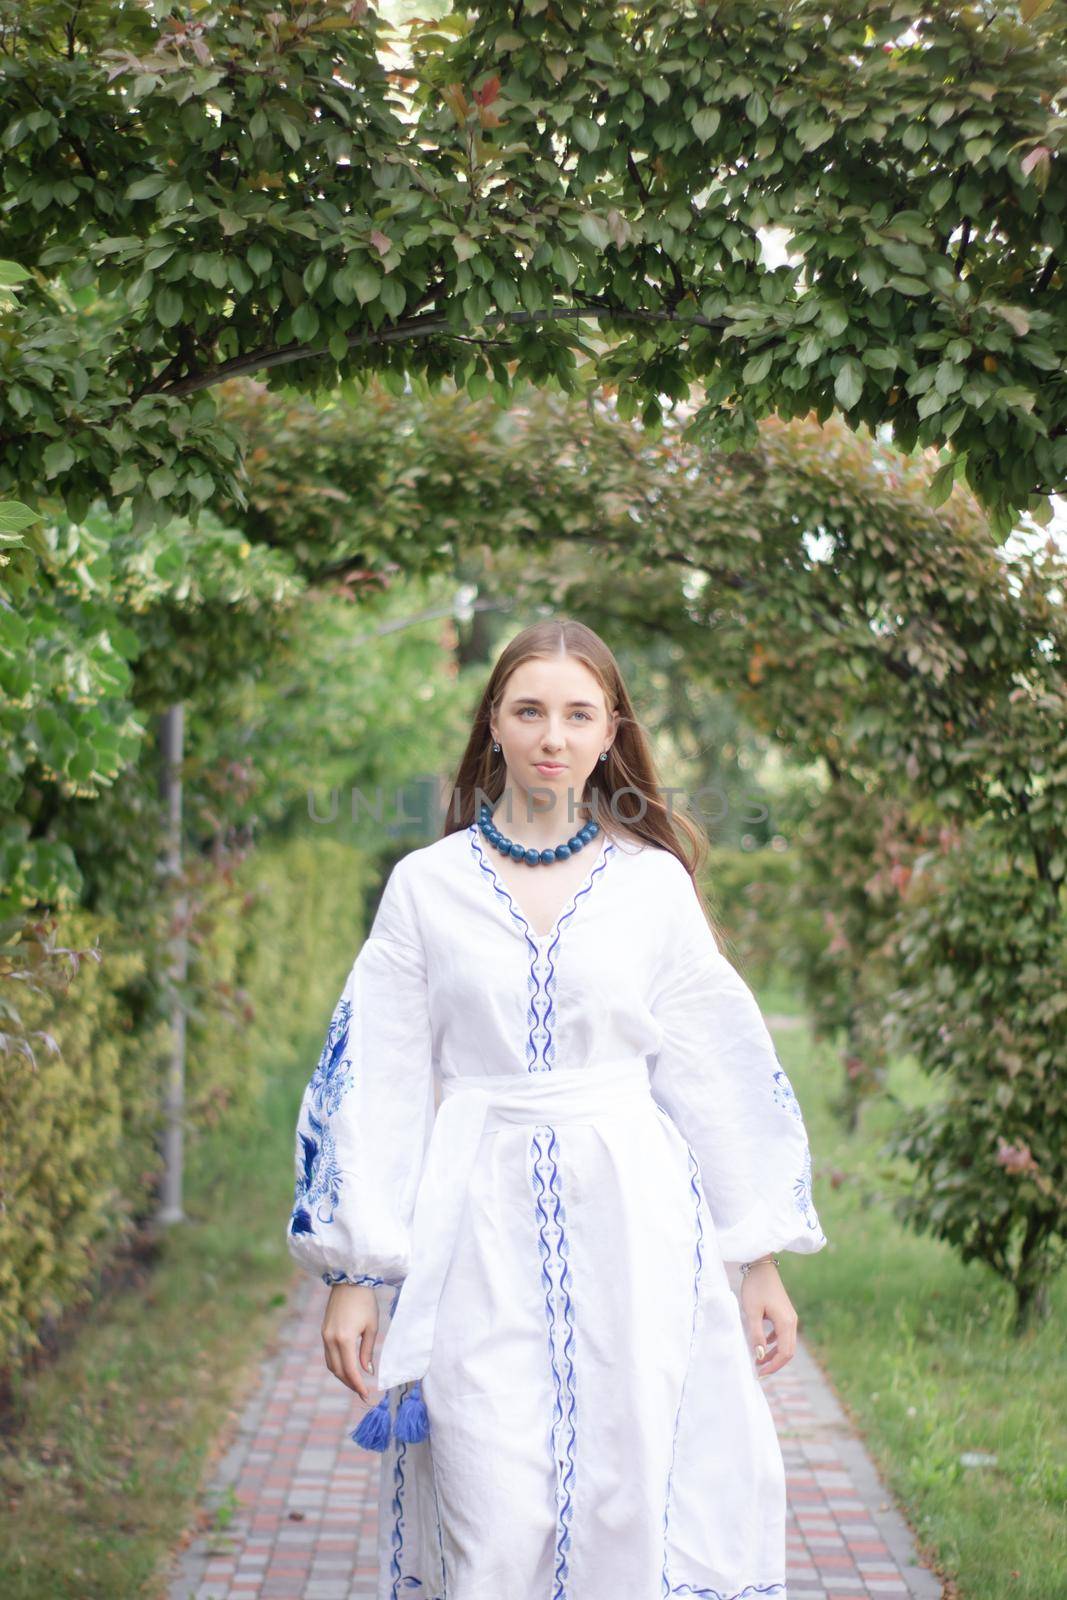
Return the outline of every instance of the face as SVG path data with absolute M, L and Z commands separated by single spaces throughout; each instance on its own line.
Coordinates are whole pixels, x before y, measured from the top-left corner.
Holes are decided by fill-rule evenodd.
M 490 723 L 494 740 L 500 743 L 507 770 L 507 785 L 534 811 L 553 810 L 571 794 L 576 808 L 589 776 L 613 741 L 618 723 L 617 713 L 609 713 L 602 688 L 593 673 L 576 658 L 565 656 L 528 660 L 515 669 L 507 681 L 497 715 Z

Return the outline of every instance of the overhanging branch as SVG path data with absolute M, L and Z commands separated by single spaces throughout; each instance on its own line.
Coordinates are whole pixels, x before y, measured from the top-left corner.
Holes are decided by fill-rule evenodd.
M 249 352 L 204 372 L 195 373 L 172 382 L 151 381 L 139 391 L 140 395 L 156 393 L 178 398 L 200 391 L 232 378 L 329 355 L 328 345 L 313 346 L 296 342 L 278 349 Z M 514 326 L 571 319 L 585 320 L 596 318 L 658 322 L 680 322 L 708 328 L 724 328 L 728 318 L 708 318 L 698 313 L 682 317 L 673 311 L 648 310 L 600 307 L 559 307 L 544 311 L 518 311 L 482 318 L 478 325 L 484 327 L 494 323 Z M 391 328 L 352 335 L 347 341 L 350 349 L 380 346 L 415 339 L 438 336 L 468 339 L 473 337 L 468 324 L 456 329 L 445 319 L 437 315 L 403 322 Z

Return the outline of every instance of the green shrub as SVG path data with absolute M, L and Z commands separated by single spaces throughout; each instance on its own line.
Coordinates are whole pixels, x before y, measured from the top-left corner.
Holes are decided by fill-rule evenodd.
M 0 1054 L 0 1110 L 4 1129 L 0 1161 L 0 1376 L 41 1344 L 44 1324 L 92 1298 L 100 1268 L 157 1208 L 164 1081 L 171 1037 L 165 990 L 143 954 L 124 945 L 124 930 L 114 920 L 77 910 L 63 920 L 63 935 L 69 944 L 101 946 L 102 960 L 85 959 L 64 995 L 19 991 L 19 1005 L 28 1028 L 50 1034 L 59 1050 L 36 1042 L 36 1067 L 23 1053 Z M 363 934 L 366 895 L 377 874 L 363 854 L 335 840 L 301 838 L 256 852 L 198 900 L 190 937 L 184 1130 L 187 1146 L 222 1121 L 237 1132 L 264 1090 L 263 1061 L 278 1053 L 278 1042 L 313 1035 L 329 1014 Z

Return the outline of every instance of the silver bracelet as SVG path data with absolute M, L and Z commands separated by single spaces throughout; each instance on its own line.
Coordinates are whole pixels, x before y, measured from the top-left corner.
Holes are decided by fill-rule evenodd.
M 742 1277 L 746 1277 L 751 1267 L 765 1261 L 773 1261 L 776 1267 L 779 1265 L 779 1257 L 775 1254 L 771 1254 L 756 1261 L 740 1263 L 740 1272 Z

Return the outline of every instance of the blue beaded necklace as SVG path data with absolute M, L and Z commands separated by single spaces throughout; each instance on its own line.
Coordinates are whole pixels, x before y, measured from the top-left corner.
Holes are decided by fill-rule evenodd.
M 572 837 L 556 847 L 539 851 L 508 839 L 496 827 L 492 820 L 492 811 L 488 804 L 483 801 L 478 820 L 478 825 L 485 838 L 502 854 L 532 866 L 552 864 L 557 861 L 569 859 L 601 832 L 600 824 L 591 819 Z

